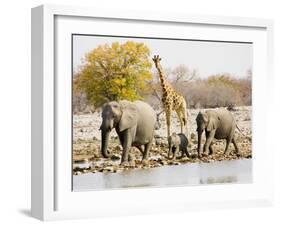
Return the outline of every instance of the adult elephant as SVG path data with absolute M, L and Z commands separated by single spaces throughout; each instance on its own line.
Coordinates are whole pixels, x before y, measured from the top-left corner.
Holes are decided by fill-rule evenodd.
M 239 150 L 234 136 L 235 130 L 237 126 L 234 118 L 232 114 L 228 110 L 224 109 L 219 109 L 217 110 L 209 110 L 204 113 L 200 112 L 197 116 L 196 120 L 197 124 L 198 142 L 198 156 L 201 157 L 202 155 L 201 150 L 201 146 L 202 134 L 205 129 L 206 140 L 203 153 L 205 155 L 212 154 L 213 150 L 212 146 L 214 138 L 219 139 L 226 139 L 225 155 L 227 155 L 230 153 L 229 148 L 229 144 L 232 142 L 234 145 L 236 153 L 239 157 Z
M 103 120 L 100 128 L 102 137 L 101 148 L 102 155 L 106 158 L 108 158 L 109 154 L 107 150 L 108 146 L 109 138 L 110 131 L 115 128 L 119 138 L 121 145 L 123 149 L 122 153 L 121 164 L 125 164 L 128 160 L 129 155 L 129 151 L 132 146 L 135 146 L 140 149 L 143 153 L 143 157 L 142 161 L 146 161 L 148 157 L 148 153 L 151 147 L 153 140 L 154 131 L 156 120 L 156 114 L 152 107 L 146 103 L 141 101 L 130 102 L 130 101 L 123 100 L 117 102 L 115 101 L 107 103 L 103 106 L 102 115 Z

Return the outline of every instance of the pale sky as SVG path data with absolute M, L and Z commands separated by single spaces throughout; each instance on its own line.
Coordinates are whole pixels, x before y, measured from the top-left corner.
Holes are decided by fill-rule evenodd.
M 110 43 L 117 41 L 123 43 L 129 40 L 145 43 L 151 49 L 151 58 L 154 55 L 159 55 L 162 59 L 161 63 L 163 68 L 174 68 L 182 63 L 191 69 L 197 69 L 201 78 L 205 78 L 211 75 L 222 73 L 229 73 L 236 77 L 244 77 L 246 74 L 248 69 L 252 69 L 252 62 L 253 58 L 252 51 L 252 44 L 244 43 L 234 43 L 216 42 L 198 41 L 176 40 L 145 39 L 139 38 L 128 38 L 106 37 L 75 35 L 73 37 L 73 66 L 74 72 L 77 71 L 78 66 L 82 64 L 81 59 L 89 52 L 101 44 Z

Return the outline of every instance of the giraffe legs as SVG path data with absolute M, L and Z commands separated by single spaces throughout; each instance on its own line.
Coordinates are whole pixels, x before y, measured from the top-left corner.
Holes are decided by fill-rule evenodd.
M 186 109 L 182 108 L 177 110 L 176 111 L 177 115 L 180 122 L 181 132 L 187 135 L 187 120 Z M 167 131 L 167 135 L 169 138 L 170 134 L 170 129 L 171 119 L 172 109 L 168 108 L 165 109 L 166 117 Z
M 176 112 L 180 122 L 181 132 L 182 133 L 183 133 L 184 123 L 182 116 L 182 113 L 179 111 Z
M 171 110 L 169 109 L 164 110 L 166 111 L 166 117 L 167 131 L 167 137 L 171 136 L 170 135 L 170 130 L 171 116 Z
M 176 112 L 180 122 L 181 129 L 181 133 L 187 133 L 187 120 L 186 111 L 185 109 L 181 109 L 177 111 Z

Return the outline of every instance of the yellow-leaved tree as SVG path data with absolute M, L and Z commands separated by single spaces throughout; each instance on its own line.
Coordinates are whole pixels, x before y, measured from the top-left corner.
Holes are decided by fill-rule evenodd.
M 98 107 L 104 103 L 109 101 L 125 99 L 130 100 L 142 99 L 142 95 L 146 92 L 146 83 L 152 79 L 151 69 L 152 65 L 150 61 L 150 50 L 145 44 L 131 41 L 128 41 L 124 43 L 115 42 L 110 45 L 108 44 L 101 45 L 85 55 L 85 61 L 74 79 L 74 92 L 82 92 L 86 94 L 89 103 L 96 107 Z

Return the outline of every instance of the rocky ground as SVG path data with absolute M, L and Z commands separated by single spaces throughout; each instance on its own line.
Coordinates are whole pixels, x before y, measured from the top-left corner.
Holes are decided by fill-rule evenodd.
M 158 167 L 166 165 L 177 165 L 198 162 L 210 162 L 226 160 L 234 160 L 238 158 L 232 151 L 229 156 L 223 155 L 225 144 L 225 140 L 216 140 L 214 147 L 214 154 L 210 156 L 199 159 L 197 157 L 197 144 L 196 123 L 195 119 L 199 111 L 200 110 L 190 110 L 189 124 L 189 134 L 190 140 L 188 148 L 191 158 L 184 157 L 183 159 L 178 158 L 175 160 L 168 160 L 167 157 L 168 150 L 166 125 L 165 120 L 165 112 L 160 116 L 161 128 L 155 131 L 155 137 L 153 146 L 149 154 L 149 160 L 147 164 L 143 165 L 141 162 L 142 153 L 136 148 L 132 148 L 130 153 L 132 157 L 130 165 L 125 167 L 120 166 L 121 154 L 121 147 L 116 133 L 112 130 L 109 146 L 109 151 L 111 154 L 111 159 L 104 159 L 101 154 L 100 149 L 100 143 L 101 135 L 99 129 L 101 122 L 101 118 L 100 113 L 97 112 L 93 114 L 74 115 L 73 122 L 74 129 L 73 134 L 73 171 L 74 175 L 85 173 L 108 172 L 118 172 L 124 170 L 139 168 L 149 168 Z M 242 133 L 236 131 L 237 142 L 239 146 L 242 156 L 240 158 L 252 158 L 252 141 L 251 118 L 252 112 L 250 107 L 239 107 L 232 112 Z M 180 132 L 180 126 L 175 113 L 172 120 L 171 132 Z M 234 150 L 232 143 L 230 149 Z

